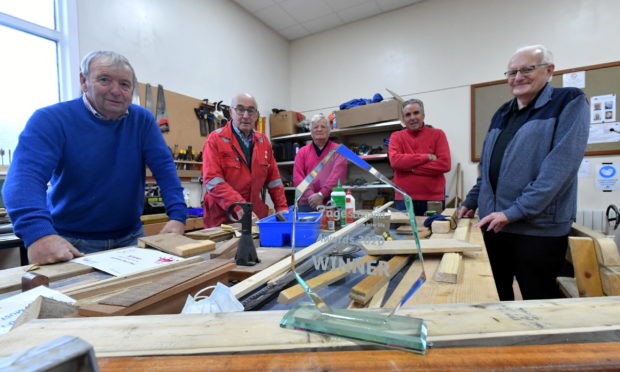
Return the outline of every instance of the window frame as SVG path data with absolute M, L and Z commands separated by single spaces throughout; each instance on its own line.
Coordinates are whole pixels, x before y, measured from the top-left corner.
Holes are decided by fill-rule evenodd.
M 79 68 L 77 12 L 76 0 L 55 0 L 55 20 L 56 28 L 52 29 L 0 12 L 0 24 L 16 30 L 28 33 L 32 35 L 50 40 L 56 43 L 57 57 L 57 66 L 59 101 L 65 101 L 79 96 L 81 92 L 78 79 Z

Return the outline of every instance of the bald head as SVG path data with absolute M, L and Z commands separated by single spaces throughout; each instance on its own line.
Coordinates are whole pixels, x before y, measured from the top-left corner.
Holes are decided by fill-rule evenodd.
M 237 127 L 246 137 L 250 135 L 255 126 L 255 124 L 258 118 L 258 107 L 255 98 L 251 95 L 247 93 L 241 93 L 234 96 L 232 100 L 230 113 L 232 118 L 233 125 Z

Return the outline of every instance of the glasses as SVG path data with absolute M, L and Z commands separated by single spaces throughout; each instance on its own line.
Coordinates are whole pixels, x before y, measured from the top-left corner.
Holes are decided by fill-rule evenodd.
M 242 115 L 247 112 L 249 116 L 250 115 L 255 115 L 253 114 L 257 113 L 257 109 L 252 107 L 248 108 L 246 108 L 242 106 L 236 106 L 238 107 L 234 107 L 234 111 L 239 115 Z
M 511 79 L 516 77 L 517 73 L 521 73 L 522 76 L 529 76 L 535 69 L 539 67 L 548 66 L 548 62 L 543 64 L 539 64 L 526 66 L 519 69 L 509 70 L 504 73 L 504 74 L 507 78 Z

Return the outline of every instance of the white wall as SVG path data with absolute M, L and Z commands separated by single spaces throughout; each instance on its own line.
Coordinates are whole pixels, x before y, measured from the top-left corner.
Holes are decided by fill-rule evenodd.
M 503 78 L 508 59 L 516 48 L 528 44 L 543 43 L 554 52 L 557 70 L 620 60 L 620 45 L 615 41 L 620 29 L 617 17 L 620 12 L 620 0 L 523 0 L 519 1 L 497 0 L 431 0 L 291 42 L 291 108 L 310 114 L 318 111 L 329 112 L 341 103 L 353 98 L 370 97 L 377 91 L 389 98 L 384 88 L 389 88 L 405 98 L 418 97 L 425 101 L 427 122 L 446 131 L 452 152 L 453 170 L 460 161 L 465 171 L 465 192 L 476 182 L 477 164 L 470 162 L 470 94 L 469 85 Z M 609 203 L 618 202 L 618 192 L 605 194 L 595 190 L 593 178 L 584 178 L 580 180 L 579 208 L 605 208 Z M 604 161 L 620 162 L 620 156 L 588 157 L 594 164 Z M 454 195 L 453 171 L 448 176 L 449 194 Z
M 249 92 L 255 96 L 263 115 L 267 117 L 272 107 L 289 107 L 289 42 L 260 22 L 233 2 L 228 0 L 79 0 L 78 5 L 79 53 L 81 58 L 92 50 L 107 49 L 116 51 L 127 57 L 134 67 L 139 81 L 163 85 L 166 89 L 200 99 L 207 98 L 211 101 L 224 100 L 228 105 L 234 95 L 241 92 Z M 189 195 L 190 207 L 200 207 L 202 198 L 201 185 L 194 183 L 182 183 Z
M 166 89 L 200 99 L 221 100 L 228 104 L 234 95 L 241 92 L 254 94 L 264 115 L 269 113 L 272 107 L 287 107 L 289 103 L 289 43 L 233 2 L 228 0 L 79 0 L 78 5 L 79 48 L 80 58 L 94 49 L 110 49 L 125 55 L 133 65 L 139 81 L 163 85 Z

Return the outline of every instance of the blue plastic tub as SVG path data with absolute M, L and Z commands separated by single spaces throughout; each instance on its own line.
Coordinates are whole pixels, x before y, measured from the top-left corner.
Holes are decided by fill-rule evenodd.
M 289 221 L 277 221 L 275 214 L 262 219 L 257 222 L 259 229 L 261 246 L 266 247 L 272 247 L 291 246 L 292 232 L 292 224 L 293 212 L 283 213 L 283 216 Z M 305 247 L 314 243 L 318 238 L 320 226 L 321 213 L 317 212 L 310 212 L 306 213 L 300 212 L 297 215 L 298 221 L 296 225 L 296 247 Z M 299 221 L 304 218 L 312 217 L 310 220 Z

